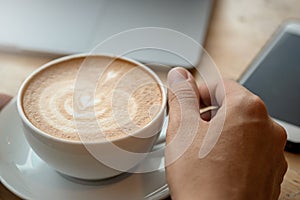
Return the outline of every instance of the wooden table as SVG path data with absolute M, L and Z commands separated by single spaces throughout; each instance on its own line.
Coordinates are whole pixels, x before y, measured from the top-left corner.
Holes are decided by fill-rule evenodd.
M 205 48 L 208 52 L 218 67 L 223 76 L 229 78 L 237 80 L 238 78 L 278 26 L 285 20 L 289 18 L 293 18 L 300 19 L 300 0 L 218 0 L 215 5 L 207 40 L 206 41 Z M 12 95 L 16 95 L 18 88 L 27 75 L 42 64 L 47 62 L 53 58 L 42 56 L 0 52 L 0 93 L 6 93 Z M 282 192 L 280 196 L 280 200 L 293 200 L 300 199 L 300 155 L 285 153 L 289 167 L 282 186 Z M 0 200 L 20 199 L 7 190 L 4 186 L 0 184 Z

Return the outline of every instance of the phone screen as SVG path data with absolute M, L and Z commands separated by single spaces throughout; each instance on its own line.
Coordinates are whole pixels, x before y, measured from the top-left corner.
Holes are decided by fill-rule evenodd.
M 269 114 L 273 117 L 278 119 L 295 125 L 300 126 L 300 36 L 286 32 L 265 58 L 261 61 L 259 65 L 244 84 L 244 86 L 254 93 L 261 97 L 266 104 Z

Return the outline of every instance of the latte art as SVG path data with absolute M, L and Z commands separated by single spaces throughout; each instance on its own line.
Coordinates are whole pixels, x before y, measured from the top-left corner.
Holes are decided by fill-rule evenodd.
M 107 139 L 115 139 L 123 137 L 133 133 L 149 124 L 161 109 L 162 99 L 162 94 L 159 85 L 155 80 L 148 72 L 132 63 L 119 59 L 115 60 L 107 66 L 103 60 L 105 58 L 94 56 L 96 57 L 89 57 L 88 68 L 84 77 L 88 83 L 91 79 L 88 74 L 95 76 L 95 72 L 100 74 L 95 88 L 94 93 L 88 93 L 88 88 L 82 88 L 82 95 L 74 96 L 75 88 L 79 70 L 84 58 L 79 58 L 65 61 L 47 68 L 36 74 L 28 84 L 22 99 L 22 103 L 25 114 L 31 123 L 41 130 L 53 136 L 70 140 L 79 141 L 77 140 L 91 141 Z M 84 127 L 84 131 L 79 134 L 78 127 Z

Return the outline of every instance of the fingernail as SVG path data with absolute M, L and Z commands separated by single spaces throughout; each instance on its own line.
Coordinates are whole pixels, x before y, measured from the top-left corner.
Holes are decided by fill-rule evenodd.
M 187 80 L 189 78 L 189 74 L 188 73 L 185 69 L 177 67 L 177 68 L 172 69 L 168 74 L 168 84 L 170 87 L 175 84 L 179 82 L 181 82 Z

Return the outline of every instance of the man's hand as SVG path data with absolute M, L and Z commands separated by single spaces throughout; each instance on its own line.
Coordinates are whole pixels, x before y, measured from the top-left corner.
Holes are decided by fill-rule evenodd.
M 179 127 L 184 123 L 186 127 L 197 127 L 196 132 L 196 136 L 192 143 L 180 158 L 166 167 L 167 178 L 172 198 L 176 200 L 181 199 L 187 200 L 194 199 L 220 199 L 224 200 L 229 199 L 250 199 L 260 200 L 277 199 L 280 193 L 280 186 L 287 168 L 287 164 L 283 154 L 286 141 L 286 131 L 271 119 L 268 114 L 265 106 L 261 99 L 244 88 L 235 82 L 224 80 L 224 83 L 219 83 L 212 88 L 213 94 L 210 95 L 206 87 L 202 87 L 198 88 L 192 75 L 182 68 L 175 68 L 169 74 L 168 78 L 169 88 L 168 92 L 169 98 L 169 111 L 170 117 L 167 135 L 167 144 L 170 144 L 172 140 L 178 134 L 183 134 L 188 135 L 190 129 L 184 130 Z M 199 151 L 206 133 L 211 123 L 225 119 L 224 125 L 221 130 L 221 134 L 212 150 L 203 158 L 199 158 Z M 201 116 L 199 110 L 201 106 L 210 106 L 212 102 L 216 102 L 219 108 L 217 112 L 212 115 L 207 115 Z M 174 158 L 175 150 L 166 148 L 166 155 L 167 165 L 170 158 Z M 222 89 L 224 84 L 225 91 Z
M 12 97 L 7 95 L 1 94 L 0 95 L 0 112 L 4 106 L 12 99 Z

